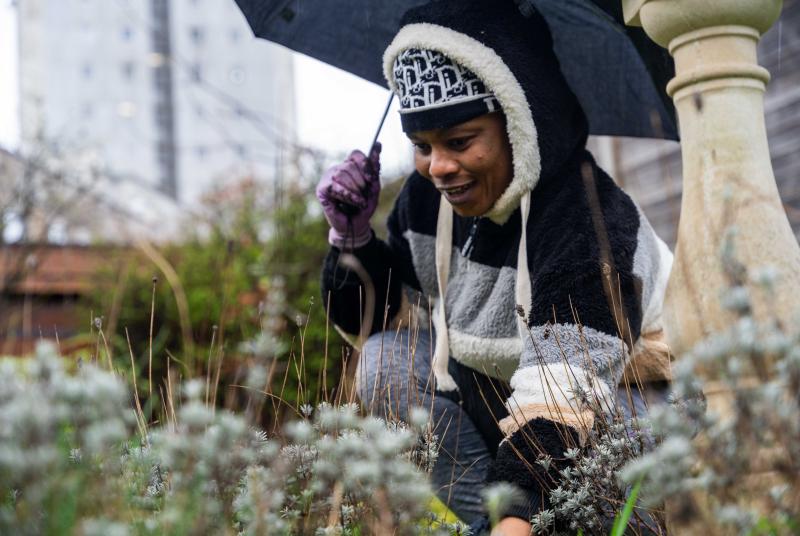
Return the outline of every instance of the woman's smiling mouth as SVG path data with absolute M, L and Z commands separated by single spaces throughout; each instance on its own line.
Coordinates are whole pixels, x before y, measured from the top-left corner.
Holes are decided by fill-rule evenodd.
M 453 186 L 444 186 L 438 187 L 439 191 L 444 195 L 451 204 L 459 204 L 465 201 L 469 191 L 475 183 L 474 182 Z
M 489 211 L 511 182 L 513 177 L 511 148 L 507 138 L 505 117 L 499 113 L 488 113 L 451 127 L 414 132 L 407 135 L 414 146 L 415 169 L 418 173 L 428 179 L 459 216 L 466 217 L 482 216 Z

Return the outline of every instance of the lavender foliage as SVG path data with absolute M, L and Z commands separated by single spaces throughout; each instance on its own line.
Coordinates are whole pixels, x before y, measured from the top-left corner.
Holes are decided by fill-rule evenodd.
M 129 389 L 119 377 L 88 363 L 71 372 L 52 346 L 41 345 L 35 358 L 23 363 L 0 361 L 0 488 L 6 491 L 0 501 L 0 534 L 76 533 L 81 534 L 427 534 L 465 534 L 465 526 L 432 520 L 427 508 L 432 495 L 426 473 L 436 459 L 436 439 L 423 412 L 412 412 L 412 423 L 388 423 L 373 417 L 362 417 L 356 405 L 303 407 L 302 418 L 286 425 L 284 434 L 270 436 L 252 427 L 244 416 L 207 406 L 203 401 L 204 385 L 194 379 L 174 388 L 184 394 L 176 403 L 175 418 L 149 427 L 145 435 L 139 435 Z

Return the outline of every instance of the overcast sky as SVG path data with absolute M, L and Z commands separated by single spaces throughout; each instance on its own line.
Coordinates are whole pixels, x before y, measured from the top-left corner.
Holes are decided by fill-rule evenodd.
M 389 91 L 347 73 L 301 55 L 295 55 L 295 75 L 297 114 L 297 131 L 300 143 L 321 148 L 331 153 L 346 152 L 356 148 L 366 151 L 374 135 L 389 96 Z M 18 142 L 18 114 L 16 36 L 14 12 L 10 0 L 0 0 L 0 146 L 15 148 Z M 390 112 L 380 138 L 384 146 L 382 161 L 384 170 L 392 175 L 411 168 L 411 153 L 410 144 L 401 131 L 395 103 L 394 109 Z
M 8 0 L 0 0 L 0 146 L 11 147 L 16 146 L 18 126 L 16 84 L 16 37 L 14 15 Z
M 295 74 L 298 132 L 301 142 L 331 150 L 348 151 L 352 149 L 367 150 L 376 132 L 390 95 L 389 91 L 355 76 L 299 54 L 295 54 Z M 393 174 L 404 168 L 406 172 L 411 166 L 411 144 L 402 132 L 395 98 L 380 135 L 383 146 L 382 157 L 382 169 Z

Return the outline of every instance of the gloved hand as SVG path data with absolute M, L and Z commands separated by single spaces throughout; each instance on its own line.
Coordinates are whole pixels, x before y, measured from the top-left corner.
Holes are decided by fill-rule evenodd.
M 379 176 L 381 144 L 376 142 L 372 148 L 368 159 L 361 151 L 354 150 L 344 162 L 327 170 L 317 186 L 316 195 L 322 206 L 326 218 L 330 226 L 329 243 L 342 249 L 354 249 L 362 246 L 370 241 L 372 234 L 369 220 L 377 208 L 380 186 Z

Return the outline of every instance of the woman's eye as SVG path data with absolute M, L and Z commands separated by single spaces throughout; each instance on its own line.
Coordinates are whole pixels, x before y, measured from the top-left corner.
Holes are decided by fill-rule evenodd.
M 429 144 L 421 143 L 413 143 L 413 147 L 414 146 L 416 151 L 423 153 L 428 153 L 430 150 L 430 146 Z
M 465 138 L 455 138 L 448 140 L 448 144 L 451 148 L 456 149 L 460 149 L 465 147 L 469 143 L 469 138 L 463 137 Z

